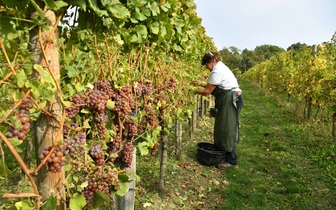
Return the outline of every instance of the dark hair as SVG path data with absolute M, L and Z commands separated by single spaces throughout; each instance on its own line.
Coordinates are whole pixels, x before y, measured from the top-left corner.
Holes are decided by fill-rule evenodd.
M 217 52 L 209 51 L 206 53 L 205 53 L 202 59 L 202 65 L 204 65 L 208 63 L 210 63 L 215 60 L 215 61 L 219 62 L 217 61 L 220 61 L 220 57 L 218 53 Z

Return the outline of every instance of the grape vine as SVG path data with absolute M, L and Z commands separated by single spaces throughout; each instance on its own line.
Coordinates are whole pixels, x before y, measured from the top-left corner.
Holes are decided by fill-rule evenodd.
M 33 127 L 32 123 L 48 118 L 57 128 L 57 134 L 51 142 L 37 154 L 37 159 L 44 163 L 50 173 L 63 173 L 63 169 L 69 179 L 65 180 L 68 199 L 81 199 L 72 197 L 78 191 L 85 199 L 87 209 L 92 204 L 95 192 L 101 192 L 110 195 L 115 192 L 126 191 L 125 183 L 119 180 L 119 175 L 124 174 L 132 162 L 132 154 L 136 145 L 142 155 L 154 151 L 158 148 L 157 138 L 162 120 L 158 118 L 159 110 L 165 110 L 170 118 L 174 118 L 177 109 L 181 114 L 191 109 L 190 94 L 180 81 L 190 80 L 197 76 L 193 72 L 197 69 L 200 54 L 214 47 L 211 39 L 205 35 L 205 30 L 201 25 L 201 20 L 195 13 L 196 6 L 193 1 L 135 1 L 110 3 L 106 1 L 100 1 L 96 4 L 91 1 L 45 1 L 37 2 L 33 0 L 22 2 L 4 1 L 0 9 L 2 15 L 0 41 L 1 48 L 0 59 L 1 65 L 0 96 L 6 103 L 0 105 L 0 134 L 5 133 L 3 139 L 11 149 L 12 144 L 16 146 L 24 140 L 31 140 L 38 127 Z M 31 176 L 39 171 L 41 165 L 31 172 L 24 165 L 18 154 L 12 151 L 29 178 L 36 198 L 40 200 L 40 195 Z M 60 63 L 49 62 L 48 51 L 58 48 Z M 59 99 L 61 106 L 54 110 L 54 97 Z M 56 14 L 55 18 L 49 21 L 50 12 Z M 42 34 L 48 28 L 50 34 Z M 43 195 L 46 199 L 51 195 Z M 66 199 L 58 199 L 61 203 Z M 31 37 L 35 32 L 36 38 Z M 63 131 L 63 136 L 58 134 Z

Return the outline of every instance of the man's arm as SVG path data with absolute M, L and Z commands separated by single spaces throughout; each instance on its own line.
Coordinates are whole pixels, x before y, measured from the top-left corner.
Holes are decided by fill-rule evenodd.
M 216 87 L 216 85 L 214 85 L 207 83 L 207 84 L 204 89 L 196 90 L 195 93 L 203 96 L 208 96 Z

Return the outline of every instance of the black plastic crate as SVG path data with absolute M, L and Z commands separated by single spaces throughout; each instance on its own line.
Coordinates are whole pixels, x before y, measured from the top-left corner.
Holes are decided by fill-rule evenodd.
M 197 145 L 197 160 L 200 164 L 210 166 L 216 166 L 222 162 L 225 158 L 225 151 L 224 151 L 219 148 L 214 144 L 209 143 L 205 142 L 199 142 Z

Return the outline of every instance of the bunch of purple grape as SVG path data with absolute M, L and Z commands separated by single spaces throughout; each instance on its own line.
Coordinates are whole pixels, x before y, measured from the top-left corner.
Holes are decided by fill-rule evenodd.
M 87 201 L 86 206 L 91 206 L 94 196 L 94 192 L 102 192 L 106 194 L 106 195 L 110 195 L 110 187 L 113 186 L 119 189 L 120 185 L 118 177 L 118 173 L 116 169 L 112 169 L 107 167 L 106 168 L 102 168 L 96 171 L 92 174 L 86 179 L 88 182 L 88 186 L 83 189 L 82 193 Z
M 131 141 L 127 141 L 124 146 L 124 148 L 122 152 L 122 160 L 125 164 L 126 167 L 130 167 L 132 163 L 132 157 L 133 149 L 133 145 Z
M 69 107 L 65 107 L 65 110 L 68 117 L 71 118 L 75 117 L 78 112 L 80 112 L 80 110 L 86 106 L 85 99 L 84 95 L 80 93 L 75 95 L 69 100 L 72 102 L 72 106 Z
M 47 165 L 48 171 L 55 173 L 61 172 L 61 168 L 65 165 L 66 161 L 65 153 L 66 149 L 67 148 L 63 145 L 56 145 L 55 148 L 52 153 L 48 158 L 46 163 Z M 43 149 L 40 155 L 39 154 L 39 158 L 41 161 L 45 159 L 50 152 L 52 148 L 52 146 L 50 146 L 48 147 Z
M 8 138 L 17 138 L 21 140 L 25 140 L 28 132 L 29 132 L 30 128 L 30 123 L 31 119 L 29 113 L 30 115 L 30 113 L 29 109 L 33 108 L 33 103 L 29 95 L 28 97 L 23 98 L 20 106 L 20 110 L 15 112 L 16 116 L 18 116 L 21 126 L 20 128 L 15 128 L 15 127 L 11 125 L 8 129 L 9 133 L 7 135 Z
M 104 161 L 105 156 L 103 150 L 102 152 L 101 148 L 99 144 L 94 144 L 91 148 L 89 152 L 90 157 L 92 158 L 97 166 L 103 166 L 105 163 L 105 159 Z

